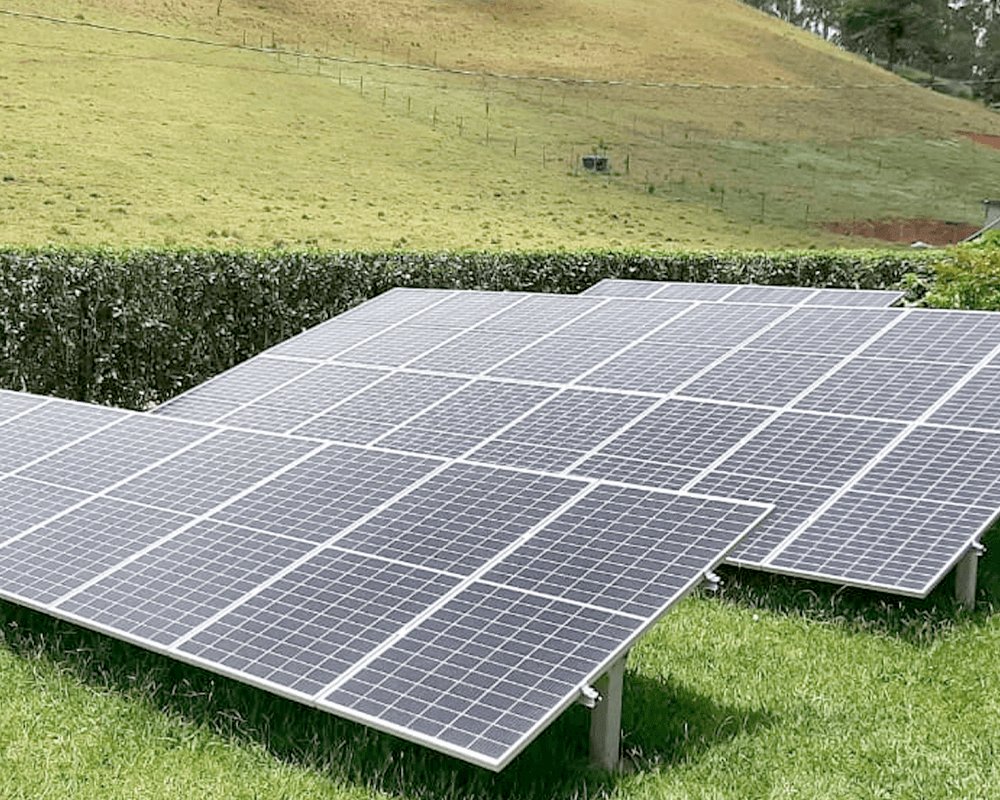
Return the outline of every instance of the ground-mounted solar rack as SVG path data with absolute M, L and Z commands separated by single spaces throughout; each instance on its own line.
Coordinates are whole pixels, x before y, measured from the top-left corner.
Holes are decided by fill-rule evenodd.
M 609 281 L 577 296 L 397 289 L 284 343 L 144 415 L 7 392 L 0 394 L 0 485 L 0 595 L 493 769 L 500 769 L 570 703 L 594 701 L 593 685 L 604 686 L 591 718 L 594 760 L 609 767 L 617 760 L 622 669 L 630 645 L 721 561 L 912 595 L 926 594 L 958 562 L 970 570 L 979 536 L 1000 511 L 1000 410 L 992 398 L 1000 370 L 1000 315 L 887 308 L 899 293 Z
M 572 702 L 593 705 L 593 758 L 609 768 L 617 761 L 622 675 L 627 649 L 665 613 L 703 580 L 740 538 L 770 510 L 770 506 L 481 464 L 282 434 L 264 433 L 0 391 L 0 597 L 383 730 L 494 770 L 502 768 Z

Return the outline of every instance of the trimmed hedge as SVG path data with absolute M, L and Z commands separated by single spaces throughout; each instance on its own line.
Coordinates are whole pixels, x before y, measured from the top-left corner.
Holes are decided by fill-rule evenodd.
M 0 249 L 0 386 L 129 408 L 146 409 L 357 303 L 397 286 L 577 293 L 605 277 L 883 289 L 897 284 L 907 272 L 927 272 L 929 255 L 902 251 L 704 252 L 637 253 L 621 252 L 549 253 L 360 253 L 356 252 L 61 249 Z

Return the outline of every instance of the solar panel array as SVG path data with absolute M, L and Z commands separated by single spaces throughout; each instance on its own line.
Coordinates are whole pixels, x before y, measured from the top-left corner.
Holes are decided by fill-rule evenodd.
M 1000 314 L 889 308 L 899 293 L 605 280 L 580 296 L 426 290 L 394 290 L 285 342 L 145 415 L 5 392 L 0 401 L 0 595 L 497 770 L 501 768 L 723 558 L 746 566 L 913 595 L 928 593 L 1000 512 L 1000 340 Z
M 715 565 L 770 509 L 769 505 L 568 476 L 536 468 L 483 463 L 460 457 L 555 394 L 551 387 L 477 381 L 383 368 L 421 349 L 396 330 L 385 353 L 367 346 L 375 367 L 268 357 L 254 360 L 149 415 L 0 390 L 0 574 L 0 596 L 498 770 L 508 762 Z M 428 445 L 415 452 L 369 444 L 390 437 Z M 613 430 L 592 414 L 588 441 L 597 442 Z M 403 294 L 396 304 L 419 306 L 427 298 Z M 308 335 L 282 349 L 319 344 Z M 497 298 L 472 295 L 473 304 L 495 305 Z M 416 415 L 423 421 L 410 429 L 403 423 Z
M 776 510 L 728 556 L 734 564 L 916 596 L 926 596 L 999 513 L 1000 403 L 992 389 L 1000 384 L 1000 314 L 896 308 L 901 292 L 607 280 L 576 296 L 399 289 L 301 335 L 163 407 L 159 413 L 330 438 L 340 442 L 565 476 L 774 504 Z M 321 412 L 297 400 L 296 386 L 337 374 L 346 394 Z M 231 393 L 230 414 L 202 413 L 197 404 Z M 957 450 L 931 451 L 955 429 L 970 456 L 956 459 Z M 257 372 L 286 378 L 273 390 L 255 380 Z M 957 482 L 972 487 L 958 495 L 945 489 Z M 279 425 L 264 410 L 285 408 Z M 923 476 L 943 472 L 941 479 L 915 479 L 914 469 Z M 244 381 L 258 385 L 249 395 L 241 390 Z M 918 511 L 900 516 L 900 502 Z

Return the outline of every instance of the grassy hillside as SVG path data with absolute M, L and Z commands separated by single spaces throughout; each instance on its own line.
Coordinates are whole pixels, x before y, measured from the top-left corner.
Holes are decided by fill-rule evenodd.
M 1000 133 L 1000 117 L 975 104 L 924 91 L 733 0 L 668 0 L 489 2 L 482 0 L 289 0 L 249 3 L 242 0 L 12 0 L 9 9 L 66 19 L 62 24 L 27 16 L 0 15 L 0 107 L 5 123 L 0 134 L 0 241 L 5 243 L 261 245 L 284 244 L 342 248 L 748 247 L 847 244 L 819 228 L 817 223 L 912 216 L 978 223 L 981 199 L 996 193 L 1000 153 L 956 135 L 956 129 Z M 612 176 L 580 175 L 579 156 L 597 150 L 611 157 Z M 182 40 L 108 31 L 95 24 L 186 37 Z

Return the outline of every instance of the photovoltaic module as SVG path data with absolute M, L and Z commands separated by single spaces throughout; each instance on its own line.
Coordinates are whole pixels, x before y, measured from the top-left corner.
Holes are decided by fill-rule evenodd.
M 146 414 L 0 391 L 0 596 L 494 769 L 501 769 L 720 562 L 922 597 L 958 562 L 1000 512 L 1000 377 L 1000 314 L 891 308 L 899 293 L 606 280 L 579 296 L 395 289 L 273 348 Z

